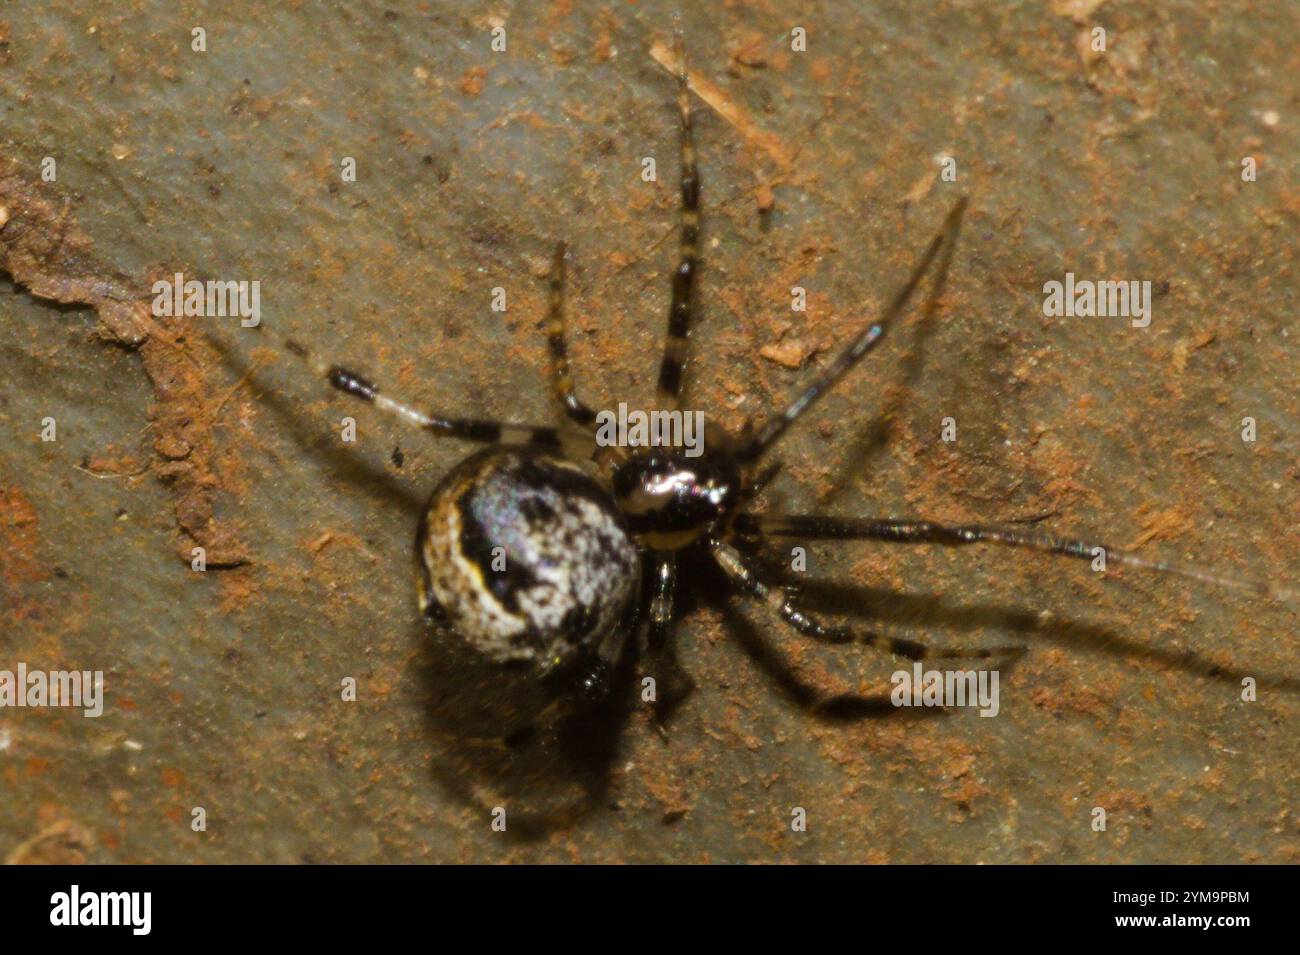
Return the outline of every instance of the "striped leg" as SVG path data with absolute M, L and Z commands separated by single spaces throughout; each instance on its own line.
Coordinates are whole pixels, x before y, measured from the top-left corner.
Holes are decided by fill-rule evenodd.
M 589 706 L 599 706 L 608 704 L 623 657 L 628 635 L 638 630 L 641 622 L 639 605 L 633 601 L 624 621 L 607 633 L 597 646 L 596 651 L 581 670 L 577 684 L 581 701 Z
M 680 26 L 675 35 L 675 50 L 678 72 L 677 99 L 680 121 L 680 153 L 681 227 L 678 264 L 673 275 L 665 348 L 661 363 L 657 388 L 658 403 L 663 407 L 676 408 L 679 403 L 688 338 L 693 315 L 694 293 L 699 232 L 699 180 L 696 161 L 689 97 L 689 88 Z
M 1196 568 L 1161 560 L 1150 559 L 1103 544 L 1018 528 L 983 525 L 948 525 L 926 520 L 862 519 L 807 515 L 771 516 L 739 515 L 733 526 L 737 534 L 756 536 L 792 537 L 807 540 L 837 540 L 870 539 L 898 543 L 934 543 L 951 546 L 987 543 L 1027 549 L 1094 561 L 1177 575 L 1201 582 L 1283 601 L 1294 599 L 1295 591 L 1263 582 L 1219 576 Z
M 653 568 L 653 594 L 650 603 L 650 612 L 651 626 L 649 637 L 650 647 L 654 650 L 660 649 L 668 642 L 673 616 L 676 586 L 676 553 L 672 551 L 658 552 Z
M 562 441 L 559 432 L 552 427 L 505 423 L 492 420 L 446 417 L 417 410 L 382 393 L 377 385 L 355 372 L 340 366 L 327 364 L 313 357 L 307 348 L 292 339 L 283 338 L 279 341 L 285 349 L 300 359 L 318 376 L 325 379 L 335 389 L 369 403 L 386 413 L 424 430 L 438 435 L 491 444 L 500 442 L 525 443 L 546 447 L 561 447 Z
M 963 196 L 949 213 L 940 232 L 931 242 L 921 260 L 903 287 L 898 291 L 877 320 L 843 350 L 825 370 L 780 414 L 761 427 L 742 450 L 741 458 L 751 461 L 756 460 L 779 439 L 794 421 L 856 365 L 861 359 L 877 345 L 889 327 L 903 312 L 921 281 L 937 258 L 939 262 L 937 273 L 924 307 L 923 316 L 927 321 L 935 311 L 945 282 L 967 200 Z
M 817 717 L 844 721 L 898 714 L 899 710 L 892 702 L 889 687 L 863 688 L 838 685 L 835 677 L 810 664 L 801 654 L 791 652 L 789 642 L 762 638 L 744 628 L 737 628 L 736 634 L 746 651 L 793 701 Z M 919 711 L 932 714 L 938 710 Z
M 566 250 L 565 244 L 561 242 L 556 245 L 549 280 L 549 309 L 547 329 L 548 343 L 551 360 L 551 375 L 554 394 L 562 405 L 567 416 L 579 425 L 590 426 L 595 422 L 596 414 L 576 396 L 567 351 L 564 289 Z
M 709 543 L 714 556 L 724 572 L 741 591 L 752 598 L 763 602 L 787 624 L 802 634 L 822 642 L 837 644 L 855 643 L 878 648 L 908 660 L 1013 659 L 1026 652 L 1023 646 L 979 647 L 951 647 L 932 648 L 913 640 L 885 636 L 867 631 L 827 625 L 798 608 L 782 587 L 773 587 L 759 576 L 734 547 L 722 541 L 714 540 Z
M 664 718 L 686 697 L 694 686 L 694 682 L 681 667 L 677 658 L 672 630 L 677 576 L 675 551 L 655 552 L 651 572 L 647 647 L 649 662 L 656 687 L 655 708 L 657 717 Z

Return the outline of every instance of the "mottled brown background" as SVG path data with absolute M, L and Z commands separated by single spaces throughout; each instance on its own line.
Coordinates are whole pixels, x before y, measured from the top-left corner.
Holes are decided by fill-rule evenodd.
M 1028 658 L 1002 678 L 1002 711 L 833 722 L 808 715 L 774 671 L 777 653 L 817 687 L 886 686 L 893 661 L 802 644 L 762 617 L 723 614 L 713 578 L 694 572 L 679 644 L 699 687 L 662 734 L 635 708 L 600 761 L 520 755 L 541 773 L 500 772 L 501 754 L 447 730 L 493 692 L 446 661 L 414 619 L 409 543 L 421 496 L 466 447 L 426 440 L 337 399 L 266 349 L 252 378 L 197 339 L 132 324 L 133 290 L 169 272 L 261 281 L 264 320 L 446 412 L 545 418 L 542 273 L 555 238 L 572 243 L 573 351 L 584 391 L 599 407 L 650 396 L 674 245 L 676 149 L 671 80 L 647 51 L 670 36 L 672 3 L 81 3 L 60 0 L 0 7 L 1 266 L 43 297 L 0 282 L 0 663 L 105 670 L 108 709 L 97 721 L 66 711 L 0 711 L 0 858 L 103 861 L 1298 861 L 1296 609 L 1159 576 L 1094 577 L 1085 567 L 1018 553 L 830 545 L 812 547 L 809 577 L 845 585 L 807 596 L 934 641 L 1030 642 Z M 1295 581 L 1300 490 L 1295 262 L 1300 10 L 1294 2 L 825 2 L 685 4 L 690 66 L 748 126 L 695 99 L 704 180 L 706 249 L 691 401 L 731 427 L 778 400 L 874 313 L 962 190 L 974 196 L 942 311 L 916 377 L 905 379 L 918 337 L 904 329 L 789 436 L 773 505 L 955 519 L 1026 519 L 1238 573 Z M 1041 286 L 1069 269 L 1083 277 L 1150 280 L 1161 292 L 1148 330 L 1111 318 L 1045 319 Z M 198 541 L 230 568 L 193 574 L 181 557 Z M 1109 30 L 1109 52 L 1094 57 L 1085 40 L 1094 23 Z M 501 803 L 519 823 L 492 833 L 487 809 Z M 940 153 L 958 158 L 959 183 L 936 180 Z M 337 440 L 343 413 L 361 422 L 357 446 Z M 809 289 L 808 313 L 790 313 L 790 286 Z M 342 677 L 359 679 L 360 701 L 338 702 Z M 58 183 L 39 183 L 41 157 L 58 159 Z M 1242 676 L 1259 678 L 1259 702 L 1240 702 Z M 660 182 L 641 182 L 641 157 L 658 157 Z M 809 52 L 790 53 L 787 32 L 807 28 Z M 958 420 L 956 445 L 937 440 L 943 415 Z M 341 157 L 357 158 L 359 181 L 339 183 Z M 507 27 L 507 53 L 487 47 L 496 21 Z M 808 832 L 790 832 L 791 806 L 807 808 Z M 508 289 L 508 313 L 489 310 L 492 287 Z M 58 419 L 57 443 L 37 439 L 45 415 Z M 1091 807 L 1108 809 L 1108 832 L 1090 831 Z M 1240 181 L 1245 155 L 1258 157 L 1259 182 Z M 208 832 L 190 831 L 191 807 L 206 807 Z M 208 53 L 190 52 L 192 27 L 206 28 Z M 1245 415 L 1259 422 L 1255 446 L 1239 439 Z

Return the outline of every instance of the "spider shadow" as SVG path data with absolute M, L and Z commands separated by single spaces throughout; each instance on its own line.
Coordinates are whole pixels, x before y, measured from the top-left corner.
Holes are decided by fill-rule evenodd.
M 682 595 L 681 608 L 686 617 L 700 604 L 708 604 L 722 616 L 727 632 L 782 696 L 812 718 L 831 724 L 845 724 L 877 719 L 926 720 L 946 716 L 942 708 L 899 708 L 891 700 L 887 685 L 879 692 L 864 693 L 852 692 L 829 693 L 811 676 L 807 676 L 783 646 L 831 648 L 812 642 L 789 629 L 783 621 L 773 618 L 765 626 L 756 623 L 740 609 L 745 606 L 730 581 L 713 560 L 702 552 L 694 552 L 685 557 L 683 568 L 686 578 L 699 581 L 701 585 Z M 806 609 L 816 611 L 827 610 L 807 600 Z
M 517 669 L 486 661 L 445 630 L 422 624 L 419 655 L 415 665 L 422 688 L 421 704 L 428 738 L 434 748 L 433 775 L 442 788 L 461 803 L 481 811 L 486 819 L 498 809 L 505 809 L 506 827 L 503 834 L 512 841 L 534 842 L 555 831 L 570 828 L 607 802 L 614 760 L 633 707 L 636 651 L 624 652 L 611 683 L 611 692 L 598 703 L 576 704 L 553 686 L 541 683 L 528 667 Z
M 1105 626 L 1060 617 L 1044 624 L 1037 613 L 1010 604 L 986 602 L 951 605 L 940 595 L 928 593 L 900 593 L 889 589 L 806 578 L 779 567 L 768 567 L 768 573 L 775 581 L 798 590 L 800 604 L 812 611 L 830 613 L 909 631 L 941 629 L 961 633 L 989 630 L 1017 635 L 1031 653 L 1035 643 L 1048 642 L 1071 649 L 1141 661 L 1200 678 L 1239 686 L 1246 676 L 1255 679 L 1258 686 L 1294 693 L 1300 692 L 1300 678 L 1281 673 L 1261 673 L 1260 669 L 1220 665 L 1193 651 L 1155 647 Z M 926 641 L 941 650 L 943 642 Z
M 801 674 L 778 648 L 777 644 L 741 613 L 736 604 L 728 601 L 718 605 L 729 634 L 784 697 L 813 718 L 826 723 L 841 724 L 855 723 L 870 719 L 933 719 L 945 715 L 943 708 L 901 708 L 895 705 L 884 690 L 878 693 L 840 693 L 829 695 L 810 678 Z
M 869 463 L 889 447 L 894 428 L 894 423 L 906 408 L 908 395 L 921 380 L 924 369 L 927 345 L 938 324 L 933 315 L 929 321 L 921 319 L 904 324 L 897 332 L 909 332 L 896 364 L 900 371 L 883 387 L 884 402 L 868 421 L 851 431 L 843 443 L 844 451 L 837 466 L 840 474 L 869 474 Z M 852 487 L 852 482 L 838 482 L 833 489 L 819 500 L 820 506 L 827 506 L 837 500 L 843 492 Z
M 414 489 L 409 482 L 364 459 L 353 449 L 327 436 L 320 418 L 302 415 L 301 403 L 306 399 L 295 390 L 285 390 L 268 381 L 252 362 L 248 353 L 214 337 L 204 337 L 204 342 L 213 346 L 226 366 L 239 374 L 249 374 L 249 384 L 258 390 L 258 405 L 269 409 L 281 424 L 283 433 L 294 443 L 311 454 L 313 458 L 326 462 L 340 480 L 358 488 L 382 504 L 402 506 L 415 518 L 428 497 Z

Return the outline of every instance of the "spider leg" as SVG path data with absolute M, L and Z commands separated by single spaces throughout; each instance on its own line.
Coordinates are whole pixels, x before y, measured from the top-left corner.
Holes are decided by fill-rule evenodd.
M 774 480 L 782 467 L 782 463 L 778 461 L 772 461 L 765 465 L 751 480 L 746 490 L 751 497 L 760 493 Z
M 551 361 L 551 377 L 554 394 L 563 407 L 565 414 L 578 425 L 587 427 L 595 423 L 596 415 L 575 393 L 567 351 L 564 284 L 565 274 L 566 246 L 561 242 L 556 246 L 549 278 L 549 310 L 547 328 L 548 344 Z
M 855 688 L 842 685 L 835 687 L 835 678 L 789 651 L 789 641 L 753 637 L 741 638 L 747 652 L 793 701 L 814 716 L 839 720 L 849 720 L 897 714 L 901 711 L 892 703 L 890 688 Z
M 642 624 L 640 609 L 637 601 L 632 601 L 621 625 L 614 628 L 601 639 L 590 659 L 580 672 L 578 683 L 581 700 L 589 706 L 599 706 L 608 702 L 623 657 L 629 633 L 638 632 Z
M 1278 600 L 1294 599 L 1294 591 L 1247 579 L 1219 576 L 1193 567 L 1162 560 L 1151 559 L 1104 544 L 1013 527 L 972 524 L 950 525 L 926 520 L 866 519 L 808 515 L 765 516 L 757 515 L 739 515 L 732 526 L 736 533 L 799 538 L 806 540 L 838 540 L 871 539 L 897 543 L 935 543 L 947 546 L 987 543 L 1051 553 L 1092 561 L 1102 558 L 1104 565 L 1113 564 L 1178 575 L 1198 581 Z
M 907 281 L 895 294 L 877 320 L 845 348 L 819 376 L 780 414 L 761 427 L 740 452 L 741 460 L 755 461 L 781 437 L 794 421 L 845 375 L 869 352 L 877 345 L 890 326 L 906 308 L 914 292 L 937 258 L 939 265 L 922 313 L 927 322 L 936 309 L 945 283 L 967 201 L 963 196 L 948 214 L 940 231 L 932 241 Z
M 1024 646 L 976 647 L 948 646 L 933 648 L 914 640 L 887 636 L 864 630 L 826 624 L 797 607 L 783 587 L 773 586 L 759 575 L 734 547 L 724 541 L 713 539 L 709 543 L 712 553 L 723 571 L 744 594 L 764 603 L 788 625 L 800 633 L 821 642 L 836 644 L 854 643 L 878 648 L 908 660 L 961 659 L 1013 659 L 1025 653 Z
M 676 551 L 663 551 L 654 553 L 650 582 L 649 623 L 647 634 L 647 656 L 655 683 L 655 712 L 660 719 L 665 718 L 693 690 L 694 682 L 682 668 L 677 658 L 673 636 L 674 608 L 677 576 Z
M 545 447 L 561 447 L 564 442 L 557 428 L 503 422 L 487 419 L 448 417 L 422 411 L 382 393 L 377 385 L 361 375 L 342 366 L 326 363 L 314 357 L 306 347 L 291 339 L 281 338 L 271 333 L 287 351 L 304 362 L 317 376 L 326 380 L 333 388 L 373 405 L 380 410 L 409 424 L 438 435 L 491 444 L 500 442 L 525 443 Z
M 689 89 L 680 23 L 674 33 L 678 76 L 677 89 L 680 135 L 680 158 L 681 226 L 678 261 L 673 277 L 665 346 L 658 379 L 657 396 L 660 405 L 675 408 L 679 405 L 688 336 L 693 317 L 694 290 L 699 232 L 699 179 L 697 170 L 689 96 Z

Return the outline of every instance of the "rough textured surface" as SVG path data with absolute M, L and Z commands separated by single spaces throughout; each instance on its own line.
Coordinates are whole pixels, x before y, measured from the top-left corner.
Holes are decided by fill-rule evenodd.
M 511 759 L 479 724 L 529 690 L 436 652 L 416 622 L 410 541 L 421 497 L 468 448 L 425 440 L 328 394 L 287 359 L 236 336 L 241 357 L 227 362 L 182 323 L 151 327 L 138 293 L 161 275 L 260 280 L 263 319 L 445 412 L 546 419 L 542 283 L 552 240 L 572 243 L 573 355 L 583 393 L 599 407 L 651 396 L 674 241 L 676 148 L 671 80 L 650 53 L 670 32 L 672 3 L 402 4 L 23 3 L 0 8 L 0 269 L 21 282 L 0 287 L 0 666 L 103 668 L 109 697 L 98 721 L 63 710 L 0 710 L 0 856 L 18 861 L 777 860 L 804 861 L 1298 861 L 1296 610 L 1164 577 L 1097 578 L 1082 566 L 1014 554 L 833 544 L 811 548 L 806 598 L 935 641 L 1031 642 L 1032 652 L 1004 678 L 998 718 L 967 711 L 840 723 L 809 716 L 779 661 L 816 686 L 887 686 L 892 660 L 803 645 L 762 616 L 725 611 L 716 574 L 691 569 L 678 643 L 698 687 L 661 734 L 639 706 L 555 750 L 536 740 Z M 974 195 L 940 319 L 924 338 L 901 332 L 785 441 L 772 506 L 956 518 L 1029 519 L 1235 572 L 1295 581 L 1300 505 L 1295 256 L 1300 11 L 1291 3 L 814 3 L 793 20 L 782 2 L 686 9 L 704 187 L 705 257 L 691 401 L 729 428 L 781 398 L 884 302 L 961 189 Z M 1158 292 L 1149 329 L 1116 319 L 1043 317 L 1042 284 L 1064 274 L 1152 281 Z M 959 182 L 940 181 L 938 155 L 957 158 Z M 341 416 L 356 415 L 358 442 L 339 441 Z M 1110 31 L 1106 54 L 1088 49 L 1094 24 Z M 790 27 L 807 28 L 808 52 L 790 52 Z M 188 569 L 195 544 L 209 550 L 208 573 Z M 793 285 L 808 289 L 808 312 L 790 312 Z M 1259 679 L 1259 701 L 1241 702 L 1242 677 Z M 942 417 L 956 418 L 958 441 L 939 441 Z M 1108 831 L 1091 831 L 1092 806 L 1107 808 Z M 790 831 L 794 806 L 808 810 L 808 832 Z M 507 807 L 507 832 L 490 828 L 492 806 Z M 43 417 L 58 421 L 57 442 L 38 439 Z M 1241 181 L 1244 156 L 1258 159 L 1258 182 Z M 494 24 L 506 27 L 507 51 L 489 49 Z M 340 702 L 343 678 L 357 679 L 358 701 Z M 658 183 L 641 180 L 645 156 L 658 159 Z M 57 182 L 40 182 L 44 156 L 57 160 Z M 207 832 L 190 831 L 193 807 L 207 810 Z M 207 53 L 190 51 L 195 26 L 206 29 Z M 508 311 L 491 310 L 493 288 L 507 289 Z M 1259 424 L 1255 444 L 1240 439 L 1245 416 Z

